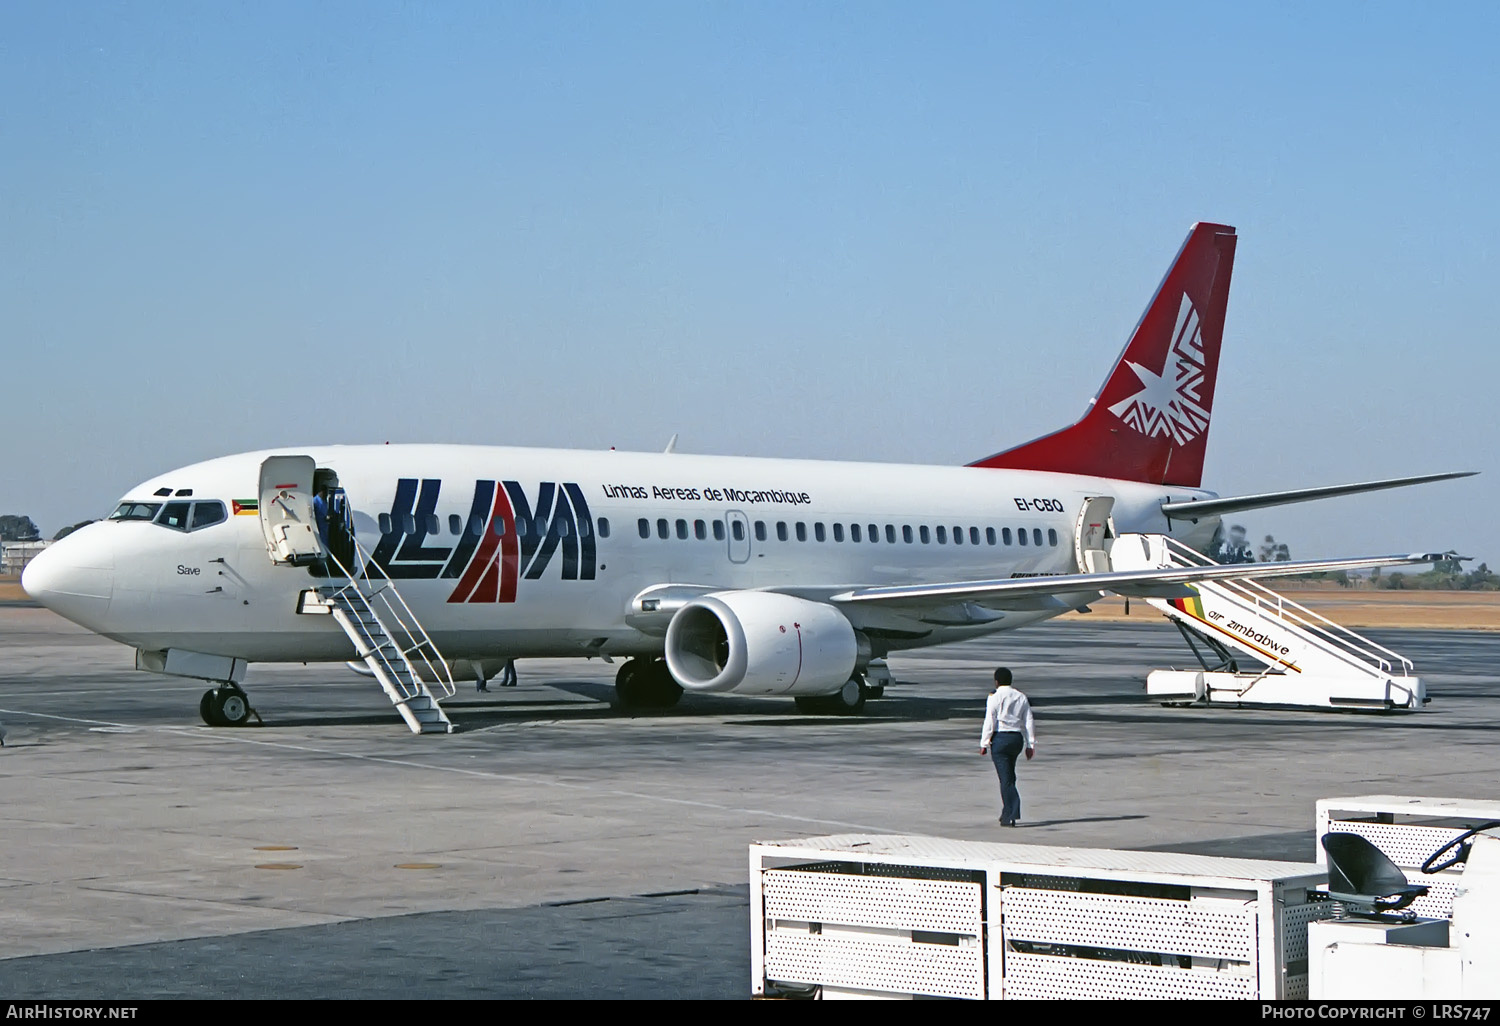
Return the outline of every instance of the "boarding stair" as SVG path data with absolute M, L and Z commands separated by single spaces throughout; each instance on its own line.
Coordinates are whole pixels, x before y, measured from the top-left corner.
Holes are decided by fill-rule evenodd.
M 338 573 L 327 584 L 302 592 L 298 613 L 331 615 L 353 642 L 358 658 L 379 683 L 413 733 L 452 733 L 453 726 L 439 701 L 456 693 L 449 665 L 393 583 L 356 542 L 356 565 L 364 567 L 364 577 L 330 556 L 327 564 L 329 571 Z
M 1324 708 L 1419 709 L 1426 703 L 1425 689 L 1410 660 L 1256 582 L 1220 580 L 1186 585 L 1182 597 L 1147 599 L 1179 627 L 1202 667 L 1198 671 L 1155 670 L 1147 678 L 1147 694 L 1168 703 L 1255 704 Z M 1119 536 L 1109 554 L 1116 571 L 1214 566 L 1215 561 L 1161 533 Z

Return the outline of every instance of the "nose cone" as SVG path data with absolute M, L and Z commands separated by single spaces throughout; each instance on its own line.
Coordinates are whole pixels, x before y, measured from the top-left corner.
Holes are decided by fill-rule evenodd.
M 22 587 L 30 597 L 57 613 L 92 630 L 101 630 L 112 597 L 114 576 L 114 524 L 90 525 L 51 545 L 29 563 L 22 575 Z

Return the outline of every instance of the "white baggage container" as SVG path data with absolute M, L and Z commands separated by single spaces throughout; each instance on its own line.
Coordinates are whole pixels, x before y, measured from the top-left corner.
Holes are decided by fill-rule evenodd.
M 1314 890 L 1327 879 L 1319 865 L 1180 854 L 959 841 L 916 836 L 852 834 L 753 844 L 750 848 L 752 988 L 755 995 L 813 993 L 823 997 L 1168 998 L 1300 999 L 1307 996 L 1307 924 L 1334 911 Z

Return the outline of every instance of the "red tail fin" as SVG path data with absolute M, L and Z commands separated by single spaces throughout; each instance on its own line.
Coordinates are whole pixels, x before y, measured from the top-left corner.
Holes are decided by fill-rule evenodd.
M 1236 241 L 1234 227 L 1198 222 L 1192 230 L 1108 378 L 1082 418 L 1070 427 L 971 464 L 980 467 L 1051 471 L 1193 487 L 1200 486 Z

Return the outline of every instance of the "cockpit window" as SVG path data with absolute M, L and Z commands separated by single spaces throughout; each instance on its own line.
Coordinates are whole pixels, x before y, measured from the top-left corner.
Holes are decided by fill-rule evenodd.
M 179 530 L 187 530 L 191 506 L 190 502 L 172 502 L 166 504 L 156 522 L 160 525 Z
M 153 520 L 162 506 L 158 503 L 128 502 L 122 502 L 109 518 L 111 520 Z
M 113 520 L 122 520 L 154 521 L 160 526 L 182 531 L 192 531 L 212 526 L 228 519 L 224 502 L 213 500 L 195 502 L 177 501 L 166 503 L 122 502 L 108 519 Z
M 224 504 L 218 501 L 199 501 L 194 504 L 190 530 L 196 530 L 220 523 L 228 519 Z

